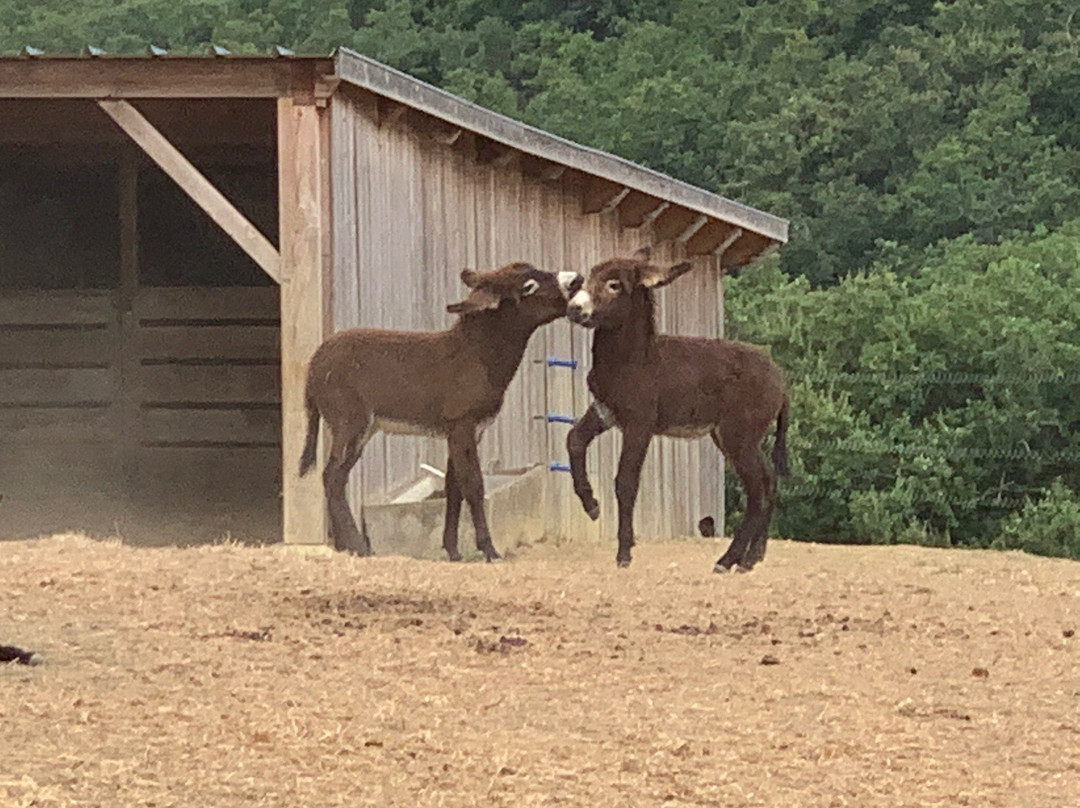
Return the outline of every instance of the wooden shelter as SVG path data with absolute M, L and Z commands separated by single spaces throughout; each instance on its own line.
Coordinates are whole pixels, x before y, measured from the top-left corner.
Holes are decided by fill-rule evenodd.
M 748 262 L 787 237 L 787 222 L 594 149 L 588 149 L 491 112 L 345 49 L 323 59 L 279 52 L 274 57 L 180 56 L 111 57 L 96 51 L 70 58 L 30 54 L 0 59 L 0 494 L 0 537 L 72 528 L 118 532 L 137 541 L 202 540 L 227 532 L 239 538 L 321 544 L 327 537 L 320 476 L 296 476 L 304 429 L 303 380 L 307 360 L 326 334 L 352 325 L 437 329 L 451 322 L 444 305 L 462 296 L 459 271 L 524 259 L 544 268 L 585 270 L 595 261 L 648 243 L 662 260 L 691 256 L 701 267 L 662 294 L 661 327 L 672 332 L 719 335 L 723 329 L 722 268 Z M 564 448 L 566 424 L 587 407 L 588 333 L 562 321 L 538 333 L 481 448 L 486 470 L 548 468 L 543 527 L 556 535 L 596 531 L 572 499 Z M 699 516 L 722 508 L 722 466 L 712 445 L 659 440 L 650 451 L 638 510 L 642 535 L 690 532 Z M 368 447 L 350 489 L 355 502 L 382 502 L 418 478 L 421 463 L 442 467 L 445 449 L 439 441 L 379 435 Z M 608 483 L 614 475 L 618 439 L 612 434 L 599 439 L 593 469 L 605 507 L 600 528 L 615 514 Z

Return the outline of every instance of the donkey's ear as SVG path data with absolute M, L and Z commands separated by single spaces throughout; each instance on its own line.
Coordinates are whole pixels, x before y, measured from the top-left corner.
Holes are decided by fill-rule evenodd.
M 641 268 L 638 281 L 639 284 L 648 288 L 657 288 L 667 285 L 688 271 L 692 268 L 692 262 L 682 262 L 667 268 L 659 267 L 652 265 L 647 265 Z
M 479 273 L 471 269 L 466 268 L 461 271 L 460 276 L 461 280 L 468 288 L 472 289 L 476 287 L 480 280 L 480 276 Z
M 470 295 L 460 302 L 447 305 L 447 312 L 453 314 L 468 314 L 480 311 L 499 308 L 501 297 L 486 289 L 475 289 Z

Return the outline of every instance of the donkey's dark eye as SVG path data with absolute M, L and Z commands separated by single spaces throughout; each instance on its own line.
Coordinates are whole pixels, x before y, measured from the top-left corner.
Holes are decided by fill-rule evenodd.
M 619 294 L 622 290 L 622 285 L 620 281 L 615 279 L 605 282 L 605 290 L 610 294 Z
M 527 296 L 536 292 L 540 285 L 538 281 L 530 278 L 523 283 L 522 290 L 523 296 Z

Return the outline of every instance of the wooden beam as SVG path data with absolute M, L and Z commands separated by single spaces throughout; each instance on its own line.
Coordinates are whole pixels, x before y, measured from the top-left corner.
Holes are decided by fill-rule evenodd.
M 685 241 L 686 255 L 709 255 L 715 252 L 721 252 L 737 239 L 743 232 L 741 228 L 733 227 L 727 223 L 715 220 L 710 220 Z
M 278 101 L 278 142 L 281 260 L 281 379 L 283 475 L 283 540 L 290 544 L 324 544 L 329 539 L 321 473 L 325 460 L 325 442 L 320 440 L 315 469 L 301 479 L 298 466 L 305 441 L 307 421 L 304 403 L 304 387 L 308 362 L 327 334 L 327 281 L 330 270 L 328 197 L 330 193 L 330 166 L 326 119 L 330 111 L 313 104 L 299 104 L 288 98 Z
M 734 243 L 728 247 L 720 257 L 722 269 L 744 266 L 770 252 L 776 247 L 766 238 L 757 233 L 751 232 L 744 232 L 742 236 Z
M 671 205 L 653 220 L 652 225 L 653 242 L 659 242 L 670 241 L 683 234 L 696 220 L 698 215 L 695 211 L 682 207 Z
M 138 223 L 138 197 L 139 155 L 137 149 L 129 144 L 121 158 L 119 176 L 120 256 L 120 280 L 117 295 L 120 338 L 116 345 L 118 354 L 115 358 L 114 370 L 118 373 L 116 405 L 112 408 L 118 430 L 116 434 L 121 447 L 121 470 L 126 483 L 134 483 L 138 443 L 137 432 L 142 413 L 139 392 L 136 386 L 140 369 L 140 356 L 137 350 L 133 350 L 138 329 L 138 317 L 134 306 L 139 284 Z
M 515 150 L 507 148 L 503 148 L 495 157 L 492 161 L 492 165 L 502 168 L 514 164 L 520 157 L 521 153 Z
M 541 172 L 541 178 L 549 182 L 554 182 L 559 180 L 564 174 L 566 170 L 566 166 L 554 163 L 549 163 Z
M 685 243 L 708 223 L 709 218 L 703 214 L 699 214 L 695 219 L 683 232 L 676 237 L 677 241 Z
M 564 174 L 566 167 L 535 156 L 527 153 L 521 153 L 520 162 L 523 173 L 540 179 L 546 182 L 553 182 L 559 180 Z
M 404 117 L 409 108 L 407 106 L 382 97 L 377 98 L 378 120 L 380 127 L 392 127 Z
M 621 184 L 597 177 L 587 177 L 582 197 L 582 212 L 588 214 L 604 212 L 613 209 L 630 190 Z
M 520 154 L 517 150 L 509 148 L 488 138 L 478 137 L 476 141 L 476 160 L 483 165 L 491 165 L 497 167 L 506 167 L 515 161 Z
M 618 213 L 620 226 L 634 228 L 640 227 L 654 213 L 665 203 L 662 199 L 636 191 L 630 191 L 619 203 L 616 209 Z
M 281 282 L 280 254 L 267 238 L 236 209 L 222 193 L 140 113 L 126 101 L 102 100 L 99 105 L 143 150 L 166 174 L 167 174 L 274 280 Z
M 434 141 L 447 146 L 454 145 L 460 138 L 463 132 L 462 128 L 425 114 L 414 110 L 409 110 L 409 122 L 411 126 L 424 133 Z
M 317 78 L 334 74 L 333 59 L 298 58 L 278 59 L 235 57 L 215 59 L 200 57 L 169 57 L 165 58 L 21 59 L 0 59 L 0 97 L 33 98 L 274 98 L 290 95 L 300 85 L 313 85 Z

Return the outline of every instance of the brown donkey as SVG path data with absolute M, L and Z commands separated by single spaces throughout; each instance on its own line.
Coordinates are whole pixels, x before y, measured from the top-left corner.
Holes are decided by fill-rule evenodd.
M 358 548 L 361 555 L 371 555 L 370 539 L 358 530 L 346 500 L 346 483 L 367 442 L 377 431 L 447 437 L 448 455 L 445 483 L 446 506 L 443 545 L 451 561 L 459 561 L 458 526 L 463 496 L 468 503 L 475 529 L 477 547 L 490 562 L 500 557 L 493 545 L 484 512 L 484 486 L 477 449 L 480 434 L 500 410 L 506 388 L 514 377 L 532 332 L 566 314 L 567 298 L 579 289 L 583 279 L 575 273 L 550 273 L 519 262 L 483 274 L 464 269 L 460 278 L 471 291 L 463 301 L 447 306 L 447 311 L 461 315 L 452 327 L 443 332 L 415 332 L 352 328 L 334 334 L 319 347 L 309 365 L 306 383 L 307 437 L 300 464 L 301 476 L 314 465 L 320 416 L 326 420 L 332 437 L 332 449 L 323 473 L 332 536 L 337 549 Z
M 689 438 L 710 437 L 734 467 L 747 493 L 747 510 L 730 546 L 713 568 L 720 573 L 736 565 L 746 571 L 764 557 L 768 527 L 775 500 L 777 474 L 787 474 L 786 430 L 788 423 L 788 398 L 780 371 L 762 349 L 734 341 L 661 335 L 656 333 L 652 290 L 670 283 L 690 269 L 690 262 L 662 268 L 636 258 L 607 260 L 593 267 L 582 289 L 571 298 L 567 314 L 572 321 L 595 330 L 588 384 L 595 401 L 570 431 L 567 443 L 575 492 L 592 520 L 599 516 L 599 508 L 586 474 L 585 455 L 590 442 L 613 425 L 622 429 L 623 441 L 615 484 L 618 507 L 618 565 L 629 566 L 634 542 L 633 513 L 643 463 L 653 435 Z M 774 422 L 777 430 L 771 466 L 759 446 Z

